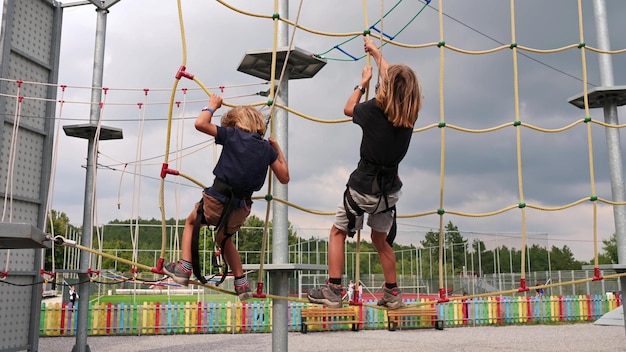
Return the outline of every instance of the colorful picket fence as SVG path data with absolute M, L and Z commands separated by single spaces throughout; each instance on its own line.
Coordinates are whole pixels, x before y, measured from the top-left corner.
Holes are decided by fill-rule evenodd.
M 576 295 L 572 296 L 528 296 L 510 297 L 510 296 L 479 298 L 464 300 L 451 304 L 438 304 L 439 317 L 444 320 L 446 326 L 465 325 L 502 325 L 557 322 L 594 321 L 606 313 L 621 305 L 621 298 L 616 296 L 596 295 Z
M 91 303 L 88 325 L 88 335 L 127 335 L 270 332 L 272 325 L 272 301 L 263 301 L 230 303 L 197 302 L 177 303 L 109 304 Z M 431 305 L 437 308 L 439 317 L 446 327 L 460 326 L 499 325 L 557 322 L 593 321 L 621 305 L 621 298 L 617 296 L 597 295 L 577 295 L 575 296 L 523 296 L 515 297 L 505 296 L 457 300 Z M 43 303 L 41 309 L 40 336 L 62 336 L 75 335 L 77 310 L 60 303 L 48 304 Z M 384 310 L 366 306 L 358 306 L 359 314 L 363 322 L 359 329 L 385 329 L 387 325 L 387 317 Z M 288 311 L 289 320 L 288 325 L 290 331 L 301 331 L 301 310 L 309 306 L 307 303 L 289 302 Z M 432 318 L 426 318 L 400 324 L 399 328 L 433 327 Z M 427 304 L 426 300 L 406 302 L 409 304 Z M 351 329 L 348 324 L 334 326 L 337 329 Z M 313 326 L 309 330 L 316 330 Z

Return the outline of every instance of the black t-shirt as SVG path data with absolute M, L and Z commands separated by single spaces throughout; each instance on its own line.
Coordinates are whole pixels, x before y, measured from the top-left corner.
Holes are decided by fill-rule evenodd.
M 353 113 L 353 122 L 361 127 L 363 133 L 360 148 L 360 159 L 372 165 L 388 168 L 396 168 L 406 155 L 413 132 L 413 128 L 395 127 L 388 121 L 387 117 L 377 104 L 375 98 L 368 101 L 355 105 Z M 349 186 L 361 193 L 376 195 L 380 194 L 374 185 L 376 181 L 376 174 L 357 169 L 350 175 Z M 402 183 L 396 173 L 395 175 L 384 175 L 384 193 L 391 193 L 399 191 L 402 187 Z

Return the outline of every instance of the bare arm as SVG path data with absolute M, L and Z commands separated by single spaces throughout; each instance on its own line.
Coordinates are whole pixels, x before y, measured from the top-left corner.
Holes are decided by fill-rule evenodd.
M 389 65 L 386 60 L 381 53 L 374 42 L 366 35 L 364 38 L 364 46 L 365 52 L 369 53 L 374 59 L 374 60 L 378 66 L 380 72 L 386 72 Z
M 275 149 L 278 154 L 277 159 L 269 166 L 274 173 L 279 181 L 283 184 L 287 184 L 290 180 L 289 171 L 288 166 L 283 154 L 282 150 L 275 139 L 269 138 L 268 140 L 271 146 Z
M 212 136 L 216 136 L 217 132 L 217 126 L 212 122 L 213 112 L 207 110 L 201 112 L 198 116 L 195 121 L 194 126 L 197 130 L 203 132 Z M 213 110 L 214 112 L 220 108 L 222 104 L 222 98 L 215 94 L 211 94 L 207 107 Z
M 353 116 L 354 106 L 361 100 L 362 92 L 360 89 L 354 89 L 354 90 L 348 99 L 344 108 L 344 115 L 351 117 Z M 362 79 L 359 85 L 362 87 L 368 87 L 372 74 L 372 66 L 367 66 L 363 68 L 362 75 Z

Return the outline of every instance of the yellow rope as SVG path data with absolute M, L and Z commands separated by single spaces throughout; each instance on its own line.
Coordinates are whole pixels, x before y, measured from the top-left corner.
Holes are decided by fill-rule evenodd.
M 516 129 L 517 161 L 518 185 L 520 204 L 524 204 L 524 194 L 523 185 L 521 136 L 521 130 L 518 125 Z M 512 48 L 513 64 L 514 92 L 515 116 L 515 121 L 520 121 L 519 84 L 519 78 L 517 58 L 517 49 L 514 45 Z M 526 229 L 527 224 L 526 219 L 526 211 L 525 206 L 520 206 L 522 221 L 521 267 L 521 280 L 525 280 L 526 247 L 527 246 Z M 515 9 L 515 0 L 510 0 L 511 35 L 512 44 L 516 42 Z
M 407 44 L 385 39 L 383 33 L 371 36 L 378 38 L 383 43 L 387 43 L 406 48 L 423 48 L 435 46 L 439 47 L 440 55 L 439 91 L 440 99 L 440 123 L 414 129 L 415 134 L 437 127 L 445 127 L 468 133 L 488 133 L 512 126 L 516 128 L 518 185 L 520 203 L 485 213 L 471 213 L 453 210 L 440 211 L 444 209 L 445 171 L 445 128 L 441 128 L 440 188 L 439 209 L 425 212 L 398 216 L 400 218 L 418 217 L 439 214 L 440 249 L 439 258 L 440 287 L 443 287 L 443 279 L 444 213 L 468 217 L 485 217 L 500 214 L 520 207 L 522 218 L 522 257 L 521 268 L 522 278 L 525 279 L 526 217 L 526 208 L 548 211 L 563 210 L 589 201 L 593 202 L 593 228 L 595 264 L 598 265 L 597 252 L 597 202 L 613 205 L 626 205 L 626 202 L 617 202 L 600 198 L 583 198 L 565 205 L 553 207 L 525 204 L 522 173 L 521 127 L 545 133 L 557 133 L 573 128 L 582 123 L 587 123 L 589 163 L 592 196 L 596 197 L 592 141 L 591 122 L 606 128 L 625 128 L 626 124 L 618 125 L 611 125 L 604 122 L 590 119 L 587 92 L 586 50 L 604 54 L 618 54 L 626 52 L 626 49 L 610 51 L 597 49 L 584 45 L 581 0 L 578 0 L 580 42 L 553 49 L 538 49 L 516 45 L 515 18 L 515 1 L 510 0 L 511 32 L 511 45 L 503 45 L 491 49 L 471 51 L 448 45 L 444 42 L 443 19 L 443 0 L 439 0 L 439 43 Z M 445 49 L 471 55 L 480 55 L 492 53 L 506 49 L 512 49 L 513 62 L 515 113 L 515 121 L 483 129 L 471 129 L 445 123 L 445 112 L 444 95 Z M 520 118 L 518 55 L 518 50 L 542 54 L 561 52 L 576 48 L 581 49 L 585 113 L 586 117 L 561 128 L 548 129 L 528 124 L 522 124 Z M 238 9 L 222 1 L 217 2 L 232 10 L 250 16 L 270 19 L 274 21 L 274 40 L 271 73 L 270 90 L 272 99 L 276 93 L 275 86 L 278 21 L 282 21 L 296 28 L 315 34 L 330 36 L 351 36 L 363 34 L 358 32 L 348 33 L 327 33 L 308 28 L 286 19 L 273 16 L 255 14 Z M 171 135 L 171 123 L 176 89 L 180 78 L 176 78 L 171 91 L 169 106 L 164 164 L 168 164 Z M 281 104 L 274 103 L 271 109 L 279 108 L 308 120 L 323 123 L 340 123 L 352 121 L 348 119 L 325 120 L 306 115 Z M 159 202 L 163 224 L 161 257 L 165 255 L 166 240 L 164 194 L 164 178 L 161 178 Z M 177 1 L 182 47 L 182 67 L 187 63 L 187 53 L 181 1 Z M 334 215 L 336 212 L 327 212 L 308 209 L 278 198 L 272 198 L 276 201 L 305 212 L 320 215 Z M 178 174 L 201 187 L 205 187 L 202 183 L 183 173 Z M 192 78 L 210 97 L 211 93 L 197 77 Z M 268 200 L 266 215 L 266 226 L 264 230 L 264 238 L 267 234 L 270 204 Z M 366 0 L 363 0 L 365 29 L 368 21 Z M 267 101 L 248 105 L 257 106 L 267 105 Z M 260 280 L 262 283 L 263 261 L 261 260 Z M 278 0 L 274 1 L 274 8 L 278 12 Z M 268 195 L 271 190 L 271 170 L 268 191 Z M 233 107 L 234 105 L 224 102 L 223 105 Z M 274 124 L 269 127 L 273 133 Z M 368 65 L 371 56 L 367 55 Z
M 444 287 L 444 270 L 443 266 L 444 260 L 443 256 L 445 243 L 444 220 L 444 212 L 439 212 L 439 261 L 438 265 L 439 279 L 439 286 L 440 288 Z M 445 128 L 441 128 L 440 131 L 441 138 L 440 163 L 440 181 L 439 204 L 439 209 L 444 209 L 445 160 Z M 444 55 L 445 53 L 444 46 L 440 46 L 439 49 L 440 58 L 439 73 L 439 97 L 440 122 L 445 122 L 444 87 Z M 439 26 L 439 36 L 440 42 L 444 42 L 443 19 L 443 0 L 439 0 L 438 10 Z
M 322 31 L 303 26 L 287 19 L 280 18 L 280 20 L 294 27 L 312 34 L 330 37 L 350 37 L 362 35 L 362 32 L 346 32 L 342 33 Z M 460 53 L 471 55 L 479 55 L 488 54 L 507 49 L 511 47 L 510 45 L 502 45 L 491 49 L 481 50 L 467 50 L 445 44 L 447 49 Z M 387 39 L 382 35 L 371 33 L 370 36 L 377 38 L 385 42 L 399 47 L 410 48 L 414 49 L 419 48 L 434 47 L 440 44 L 437 42 L 418 44 L 409 44 Z M 577 43 L 551 49 L 540 49 L 527 47 L 519 45 L 517 47 L 519 50 L 542 54 L 556 53 L 571 49 L 579 48 L 580 43 Z M 217 0 L 217 2 L 229 9 L 247 16 L 265 19 L 273 19 L 271 15 L 258 14 L 240 9 L 227 3 L 223 0 Z M 626 48 L 617 50 L 603 50 L 589 46 L 584 46 L 589 50 L 597 53 L 612 54 L 612 55 L 626 53 Z
M 77 244 L 72 244 L 61 236 L 56 236 L 55 239 L 60 239 L 64 242 L 63 245 L 69 246 L 93 254 L 143 269 L 150 271 L 152 267 L 107 253 Z M 519 289 L 513 289 L 480 294 L 447 297 L 449 301 L 462 300 L 483 297 L 488 297 L 520 293 Z M 586 278 L 571 281 L 527 287 L 530 290 L 542 288 L 550 288 L 584 283 L 594 281 L 594 278 Z M 188 283 L 226 294 L 236 296 L 236 292 L 229 291 L 209 284 L 204 284 L 191 279 Z M 309 303 L 308 299 L 301 299 L 293 297 L 275 295 L 271 294 L 266 294 L 266 298 L 273 299 L 277 299 L 296 302 Z M 431 300 L 407 305 L 407 307 L 413 307 L 436 304 L 438 300 Z M 606 275 L 603 276 L 604 279 L 615 279 L 626 275 L 626 272 Z M 363 303 L 363 306 L 386 311 L 386 307 Z
M 591 124 L 587 123 L 587 132 L 589 164 L 591 194 L 596 196 L 593 150 L 593 144 Z M 582 47 L 580 51 L 581 55 L 581 61 L 583 77 L 583 97 L 585 116 L 590 116 L 589 111 L 589 105 L 587 91 L 588 84 L 587 83 L 586 47 Z M 597 202 L 592 202 L 593 212 L 592 214 L 593 218 L 593 242 L 594 264 L 596 267 L 599 265 L 598 258 L 597 222 Z M 584 32 L 583 21 L 582 4 L 581 0 L 578 0 L 578 11 L 579 33 L 579 39 L 582 44 L 584 41 Z
M 168 112 L 167 126 L 164 159 L 163 163 L 164 165 L 168 164 L 168 160 L 171 138 L 171 131 L 172 119 L 176 90 L 179 80 L 178 76 L 175 80 L 171 90 Z M 162 177 L 160 182 L 159 193 L 159 207 L 161 215 L 162 225 L 162 233 L 161 254 L 160 258 L 164 258 L 167 242 L 166 220 L 164 195 L 165 181 L 165 177 Z M 177 1 L 179 24 L 181 36 L 182 52 L 182 66 L 186 65 L 187 56 L 185 35 L 181 0 Z
M 260 265 L 257 277 L 257 281 L 262 285 L 264 281 L 264 266 L 269 227 L 270 202 L 268 201 L 266 205 L 265 219 L 262 240 L 260 258 Z M 275 18 L 273 22 L 274 34 L 273 39 L 272 58 L 270 84 L 270 99 L 275 101 L 275 94 L 277 94 L 275 87 L 276 58 L 277 52 L 278 28 L 278 22 Z M 274 136 L 274 120 L 272 116 L 274 109 L 273 105 L 270 110 L 270 135 Z M 271 169 L 268 172 L 268 194 L 272 194 L 272 174 Z M 279 5 L 277 0 L 274 0 L 274 12 L 279 13 Z M 287 58 L 286 56 L 283 68 L 287 66 Z M 282 79 L 282 73 L 281 75 L 281 81 Z
M 367 30 L 369 26 L 368 24 L 367 5 L 367 1 L 365 0 L 362 1 L 363 5 L 363 9 L 364 23 L 364 28 Z M 367 64 L 367 66 L 371 66 L 371 56 L 368 52 L 366 56 Z M 366 95 L 366 99 L 367 101 L 367 97 Z

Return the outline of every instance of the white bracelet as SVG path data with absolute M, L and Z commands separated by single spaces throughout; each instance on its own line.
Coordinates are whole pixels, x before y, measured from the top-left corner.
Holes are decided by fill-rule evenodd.
M 211 112 L 212 116 L 214 114 L 214 110 L 207 106 L 203 108 L 202 111 L 207 111 Z

